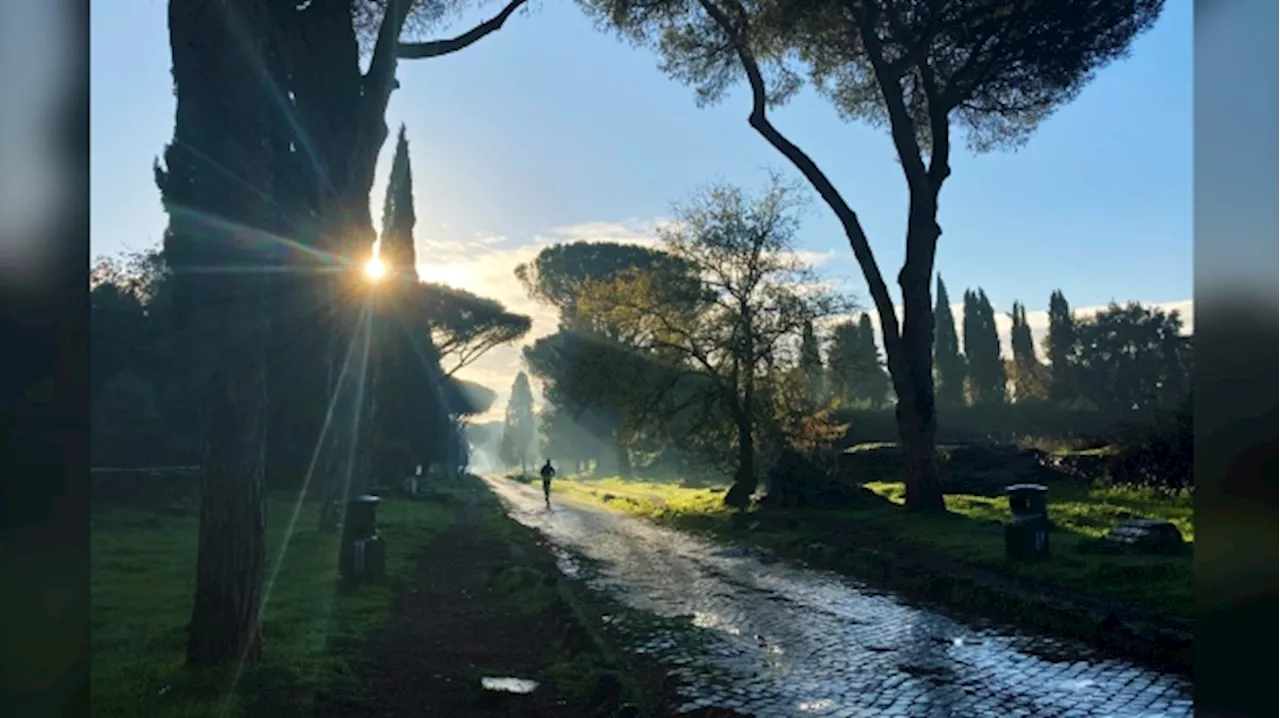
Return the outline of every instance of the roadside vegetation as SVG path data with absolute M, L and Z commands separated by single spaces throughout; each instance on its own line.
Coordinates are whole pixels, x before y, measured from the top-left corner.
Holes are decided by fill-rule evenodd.
M 650 667 L 638 673 L 601 632 L 603 612 L 619 613 L 558 573 L 553 556 L 535 532 L 507 518 L 499 503 L 476 478 L 466 476 L 424 499 L 385 498 L 378 509 L 378 528 L 387 545 L 387 575 L 384 581 L 350 586 L 336 579 L 338 537 L 305 520 L 291 526 L 295 511 L 313 516 L 314 507 L 285 492 L 272 493 L 267 502 L 267 534 L 271 551 L 262 661 L 237 675 L 234 668 L 197 670 L 184 666 L 186 625 L 191 613 L 199 504 L 191 500 L 96 506 L 92 518 L 92 696 L 94 716 L 178 718 L 368 714 L 405 714 L 384 683 L 414 685 L 435 676 L 455 692 L 422 685 L 440 700 L 439 708 L 455 715 L 505 714 L 510 701 L 580 715 L 610 716 L 630 707 L 642 715 L 660 715 L 665 677 Z M 516 677 L 540 683 L 532 696 L 481 690 L 483 677 Z M 511 637 L 528 633 L 526 642 Z
M 388 500 L 379 508 L 379 530 L 389 545 L 386 582 L 345 591 L 337 577 L 338 535 L 316 531 L 312 521 L 293 522 L 295 510 L 316 510 L 308 500 L 299 507 L 295 496 L 275 491 L 267 500 L 267 535 L 270 561 L 263 624 L 263 661 L 240 674 L 230 695 L 236 667 L 198 670 L 185 668 L 186 625 L 191 617 L 199 508 L 195 500 L 147 509 L 131 505 L 96 507 L 91 518 L 91 623 L 92 703 L 95 716 L 175 716 L 190 717 L 236 715 L 266 686 L 302 696 L 352 689 L 353 666 L 361 641 L 390 623 L 396 591 L 415 573 L 414 556 L 452 523 L 452 511 L 443 503 Z
M 684 529 L 736 540 L 747 539 L 776 549 L 795 550 L 837 537 L 856 535 L 863 548 L 906 551 L 926 549 L 936 555 L 1074 591 L 1082 591 L 1188 617 L 1194 613 L 1192 554 L 1194 534 L 1191 497 L 1185 493 L 1171 496 L 1151 489 L 1067 483 L 1050 488 L 1047 511 L 1055 529 L 1051 534 L 1053 558 L 1046 562 L 1016 562 L 1006 559 L 1003 526 L 1010 516 L 1007 498 L 964 494 L 945 495 L 947 514 L 923 515 L 903 510 L 904 484 L 880 480 L 863 485 L 882 501 L 836 510 L 811 509 L 788 511 L 753 509 L 736 521 L 734 511 L 723 506 L 723 489 L 683 487 L 678 481 L 651 481 L 635 479 L 576 477 L 556 482 L 557 493 Z M 1097 555 L 1076 550 L 1082 542 L 1098 538 L 1121 521 L 1130 518 L 1164 519 L 1175 524 L 1189 544 L 1186 553 L 1172 556 Z

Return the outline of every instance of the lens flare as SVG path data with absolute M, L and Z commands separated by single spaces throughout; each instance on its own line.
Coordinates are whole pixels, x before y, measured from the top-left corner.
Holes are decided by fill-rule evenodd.
M 387 267 L 379 258 L 375 257 L 368 260 L 365 265 L 364 270 L 366 278 L 372 281 L 377 281 L 382 279 L 386 275 Z

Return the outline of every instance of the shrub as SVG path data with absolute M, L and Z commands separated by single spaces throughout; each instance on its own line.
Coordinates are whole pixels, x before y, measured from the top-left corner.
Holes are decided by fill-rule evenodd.
M 1169 412 L 1153 423 L 1128 427 L 1122 431 L 1116 444 L 1120 448 L 1108 461 L 1106 477 L 1109 482 L 1119 485 L 1147 487 L 1169 492 L 1193 489 L 1193 452 L 1192 413 L 1189 399 L 1179 409 Z
M 781 453 L 768 475 L 768 492 L 761 504 L 768 508 L 837 508 L 850 506 L 870 497 L 870 492 L 825 467 L 825 463 L 806 453 L 787 447 Z

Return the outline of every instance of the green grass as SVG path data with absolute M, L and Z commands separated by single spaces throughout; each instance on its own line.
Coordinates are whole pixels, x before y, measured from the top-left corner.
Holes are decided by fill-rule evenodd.
M 1083 538 L 1096 538 L 1105 534 L 1111 527 L 1128 518 L 1154 518 L 1167 520 L 1176 525 L 1187 541 L 1194 541 L 1191 498 L 1187 495 L 1165 496 L 1153 490 L 1117 487 L 1058 485 L 1049 490 L 1048 508 L 1051 518 L 1060 529 Z M 960 494 L 945 496 L 948 512 L 978 521 L 1003 522 L 1011 518 L 1006 497 L 987 497 Z M 904 502 L 905 488 L 901 482 L 874 482 L 865 484 L 867 488 L 899 505 Z
M 264 660 L 240 677 L 236 693 L 228 701 L 229 669 L 198 671 L 184 667 L 185 629 L 193 598 L 198 524 L 197 507 L 191 504 L 163 512 L 129 508 L 96 508 L 92 516 L 91 623 L 92 700 L 95 716 L 160 716 L 177 718 L 234 715 L 259 691 L 289 690 L 305 697 L 317 689 L 337 691 L 353 687 L 351 662 L 360 640 L 389 620 L 396 586 L 414 571 L 414 555 L 451 522 L 452 511 L 448 503 L 384 500 L 379 507 L 379 528 L 388 543 L 386 582 L 347 590 L 339 587 L 336 575 L 338 536 L 316 532 L 317 507 L 309 501 L 302 506 L 294 530 L 288 530 L 296 502 L 288 495 L 272 494 L 267 506 L 268 577 L 275 575 L 267 596 L 263 622 Z
M 894 529 L 906 538 L 951 556 L 1000 569 L 1009 574 L 1057 584 L 1189 616 L 1194 612 L 1192 561 L 1191 551 L 1175 556 L 1109 555 L 1082 554 L 1074 550 L 1082 541 L 1099 538 L 1118 523 L 1129 518 L 1166 519 L 1175 525 L 1189 543 L 1194 541 L 1191 499 L 1187 496 L 1168 497 L 1148 490 L 1063 485 L 1050 488 L 1047 511 L 1056 528 L 1050 538 L 1054 545 L 1053 560 L 1043 563 L 1017 563 L 1006 560 L 1001 526 L 1010 516 L 1006 498 L 965 495 L 947 496 L 945 500 L 950 516 L 930 517 L 893 511 L 867 517 L 878 526 Z M 905 491 L 902 483 L 867 483 L 867 488 L 901 506 Z
M 679 522 L 687 528 L 713 529 L 720 524 L 726 524 L 732 512 L 723 506 L 723 492 L 729 483 L 703 488 L 686 487 L 674 480 L 644 481 L 626 480 L 615 477 L 603 478 L 571 477 L 557 480 L 553 487 L 553 497 L 564 495 L 572 499 L 603 504 L 613 509 L 648 518 Z
M 1125 518 L 1160 518 L 1173 522 L 1189 543 L 1195 540 L 1190 496 L 1165 496 L 1153 491 L 1116 488 L 1055 485 L 1049 491 L 1048 512 L 1056 528 L 1050 537 L 1055 555 L 1045 563 L 1013 563 L 1006 558 L 1002 523 L 1010 517 L 1006 498 L 969 495 L 946 496 L 947 515 L 921 515 L 902 511 L 904 488 L 900 482 L 872 482 L 864 486 L 886 499 L 884 503 L 851 510 L 788 512 L 800 525 L 794 529 L 763 528 L 750 536 L 756 542 L 786 551 L 831 539 L 849 526 L 876 537 L 865 545 L 867 549 L 893 551 L 888 539 L 903 540 L 936 554 L 993 569 L 1005 575 L 1021 577 L 1189 617 L 1193 612 L 1191 551 L 1175 556 L 1098 555 L 1074 551 L 1083 540 L 1096 539 Z M 685 488 L 669 483 L 609 479 L 562 479 L 556 490 L 579 501 L 589 501 L 684 528 L 722 534 L 730 531 L 730 512 L 721 505 L 722 494 L 710 490 Z

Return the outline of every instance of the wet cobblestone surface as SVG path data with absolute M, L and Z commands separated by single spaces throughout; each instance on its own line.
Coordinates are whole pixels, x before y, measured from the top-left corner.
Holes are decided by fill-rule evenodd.
M 660 617 L 655 621 L 629 614 L 612 622 L 629 649 L 654 655 L 683 683 L 684 712 L 715 705 L 755 716 L 913 717 L 1132 718 L 1179 717 L 1192 715 L 1190 681 L 1104 656 L 1082 645 L 1024 633 L 1007 626 L 966 624 L 865 587 L 843 577 L 775 562 L 747 550 L 721 547 L 689 535 L 609 512 L 561 505 L 548 513 L 538 491 L 500 479 L 489 481 L 514 519 L 543 533 L 557 549 L 562 570 L 634 609 Z

